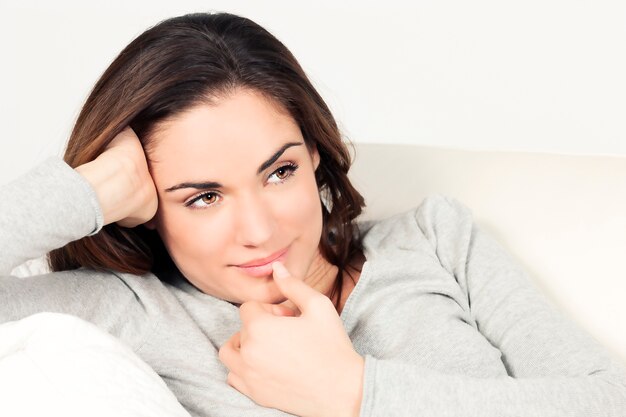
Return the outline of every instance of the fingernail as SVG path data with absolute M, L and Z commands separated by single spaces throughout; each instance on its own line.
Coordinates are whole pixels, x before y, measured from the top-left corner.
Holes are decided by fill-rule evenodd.
M 278 262 L 273 262 L 272 265 L 274 274 L 273 274 L 275 278 L 280 278 L 278 279 L 286 278 L 289 274 L 288 272 L 282 263 Z

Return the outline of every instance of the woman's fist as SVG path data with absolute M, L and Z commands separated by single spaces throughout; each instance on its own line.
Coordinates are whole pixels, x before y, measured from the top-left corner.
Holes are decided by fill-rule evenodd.
M 156 189 L 148 168 L 146 157 L 138 137 L 130 127 L 126 127 L 123 131 L 119 133 L 96 159 L 76 168 L 77 172 L 85 177 L 95 190 L 104 216 L 104 224 L 116 222 L 120 225 L 126 227 L 134 227 L 150 220 L 155 215 L 158 204 Z

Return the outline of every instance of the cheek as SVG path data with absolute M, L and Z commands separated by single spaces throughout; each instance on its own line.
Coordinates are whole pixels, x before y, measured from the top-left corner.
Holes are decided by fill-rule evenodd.
M 311 180 L 281 198 L 281 203 L 278 208 L 281 213 L 277 216 L 280 224 L 288 223 L 301 232 L 306 231 L 307 235 L 310 234 L 313 239 L 316 234 L 318 239 L 321 232 L 322 220 L 322 215 L 321 202 L 315 181 L 311 177 Z
M 227 234 L 227 228 L 225 222 L 213 222 L 202 218 L 202 213 L 194 214 L 172 213 L 165 212 L 160 214 L 159 223 L 159 233 L 170 255 L 178 266 L 187 265 L 201 260 L 205 263 L 215 256 L 219 255 L 220 248 L 225 248 L 224 241 Z

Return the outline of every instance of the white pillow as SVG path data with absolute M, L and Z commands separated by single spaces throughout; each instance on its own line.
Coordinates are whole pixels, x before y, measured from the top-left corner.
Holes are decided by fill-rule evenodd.
M 101 330 L 92 324 L 73 316 L 55 313 L 39 313 L 17 321 L 5 323 L 0 326 L 0 416 L 23 417 L 30 416 L 95 417 L 99 416 L 134 417 L 190 417 L 160 377 L 128 347 L 111 335 Z

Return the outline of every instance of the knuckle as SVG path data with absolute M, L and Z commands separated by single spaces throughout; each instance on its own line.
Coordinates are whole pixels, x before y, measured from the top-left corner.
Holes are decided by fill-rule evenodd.
M 248 392 L 251 398 L 258 404 L 262 406 L 268 406 L 262 387 L 264 383 L 256 372 L 252 371 L 247 371 L 242 375 L 242 379 L 245 381 Z
M 243 346 L 242 345 L 239 352 L 242 359 L 246 364 L 250 364 L 255 362 L 256 355 L 254 351 L 254 349 L 250 349 L 248 344 L 247 344 Z
M 218 351 L 218 358 L 223 362 L 225 358 L 226 354 L 226 345 L 222 345 Z
M 242 346 L 239 352 L 241 358 L 248 368 L 248 370 L 252 371 L 256 369 L 262 364 L 264 360 L 264 355 L 253 345 L 247 344 L 244 346 Z
M 251 302 L 249 301 L 245 301 L 247 302 L 244 302 L 240 305 L 239 310 L 240 315 L 242 315 L 248 312 L 248 311 L 251 306 Z
M 240 317 L 245 321 L 245 326 L 248 331 L 256 329 L 264 322 L 263 317 L 256 314 L 260 307 L 260 303 L 256 301 L 248 301 L 241 304 L 239 308 Z
M 256 403 L 263 407 L 270 407 L 271 405 L 263 396 L 259 396 L 259 394 L 255 392 L 254 396 L 255 400 Z
M 330 307 L 334 308 L 330 299 L 324 295 L 320 294 L 311 297 L 308 302 L 308 309 L 318 312 L 325 311 Z
M 226 380 L 229 386 L 235 387 L 234 379 L 233 374 L 232 372 L 228 372 L 227 376 L 227 380 Z

